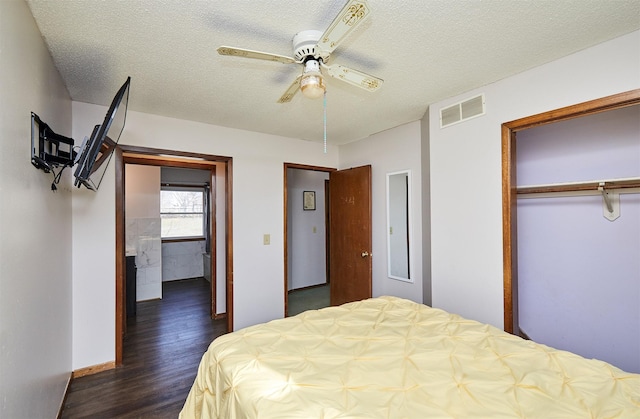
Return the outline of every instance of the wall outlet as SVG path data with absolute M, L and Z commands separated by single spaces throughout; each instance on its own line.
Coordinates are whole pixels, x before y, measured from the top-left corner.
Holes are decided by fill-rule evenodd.
M 312 228 L 314 235 L 317 231 L 317 230 L 316 226 L 313 226 L 313 230 Z
M 266 245 L 270 245 L 270 234 L 264 234 L 263 239 L 263 244 Z

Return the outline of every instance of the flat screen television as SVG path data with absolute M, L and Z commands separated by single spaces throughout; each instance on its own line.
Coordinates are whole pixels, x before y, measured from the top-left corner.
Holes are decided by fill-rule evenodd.
M 99 187 L 109 162 L 125 125 L 129 94 L 130 76 L 118 91 L 115 96 L 109 108 L 102 124 L 95 126 L 89 138 L 85 138 L 78 153 L 77 167 L 74 173 L 75 178 L 74 185 L 79 188 L 83 185 L 92 191 L 97 191 Z

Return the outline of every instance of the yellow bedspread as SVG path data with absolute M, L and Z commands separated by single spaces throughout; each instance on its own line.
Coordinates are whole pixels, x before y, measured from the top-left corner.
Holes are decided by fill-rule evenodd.
M 341 306 L 306 312 L 296 316 L 251 327 L 217 338 L 203 356 L 196 379 L 180 414 L 180 418 L 411 418 L 447 417 L 608 418 L 640 418 L 640 375 L 627 373 L 609 364 L 520 339 L 496 328 L 406 300 L 393 297 L 380 297 Z

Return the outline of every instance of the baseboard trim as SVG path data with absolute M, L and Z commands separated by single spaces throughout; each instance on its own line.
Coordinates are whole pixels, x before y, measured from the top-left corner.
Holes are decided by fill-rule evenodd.
M 116 367 L 115 361 L 112 361 L 105 363 L 83 368 L 76 370 L 72 371 L 72 378 L 77 378 L 98 373 L 104 371 L 112 369 Z
M 62 415 L 62 411 L 64 407 L 69 390 L 72 379 L 72 373 L 70 373 L 67 379 L 67 381 L 63 395 L 56 417 L 56 419 L 61 419 Z

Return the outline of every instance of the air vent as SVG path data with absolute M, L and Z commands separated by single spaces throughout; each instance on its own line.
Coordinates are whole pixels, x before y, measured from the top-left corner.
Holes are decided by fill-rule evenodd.
M 440 110 L 440 124 L 442 128 L 485 114 L 485 103 L 484 96 L 482 93 L 481 95 L 474 97 L 447 107 Z

